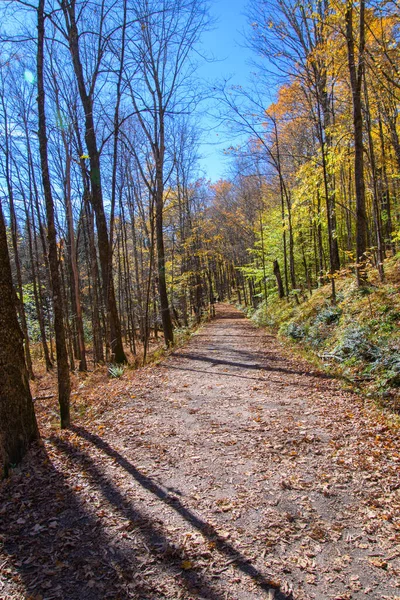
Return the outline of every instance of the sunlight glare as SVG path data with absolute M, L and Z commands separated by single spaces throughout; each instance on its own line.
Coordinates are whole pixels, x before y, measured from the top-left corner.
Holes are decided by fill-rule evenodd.
M 35 83 L 36 79 L 34 73 L 28 69 L 25 69 L 24 74 L 24 78 L 26 82 L 33 85 Z

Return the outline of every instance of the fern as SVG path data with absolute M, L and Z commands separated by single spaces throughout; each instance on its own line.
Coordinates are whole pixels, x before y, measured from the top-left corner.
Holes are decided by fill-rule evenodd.
M 122 376 L 124 374 L 125 368 L 123 365 L 115 364 L 110 364 L 108 367 L 108 373 L 111 378 L 118 378 Z

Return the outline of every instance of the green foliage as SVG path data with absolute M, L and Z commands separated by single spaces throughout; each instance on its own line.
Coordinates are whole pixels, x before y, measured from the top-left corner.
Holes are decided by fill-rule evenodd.
M 333 351 L 333 353 L 346 359 L 351 358 L 361 361 L 372 362 L 378 360 L 381 354 L 379 347 L 371 341 L 371 334 L 369 329 L 358 324 L 352 324 L 343 331 L 341 339 Z
M 33 284 L 29 283 L 23 286 L 23 298 L 24 306 L 28 329 L 29 337 L 32 343 L 40 342 L 41 340 L 40 328 L 36 310 Z M 49 335 L 49 324 L 47 321 L 47 314 L 45 310 L 44 313 L 46 335 Z M 46 291 L 43 286 L 41 294 L 42 300 L 46 295 Z M 51 308 L 51 302 L 48 298 L 48 304 Z
M 384 372 L 383 376 L 380 383 L 382 387 L 393 386 L 400 387 L 400 349 L 398 346 L 396 349 L 390 348 L 391 351 L 385 355 L 382 361 L 382 365 Z
M 92 326 L 91 322 L 86 318 L 84 318 L 83 321 L 84 335 L 84 339 L 86 343 L 91 342 L 93 341 L 93 337 Z
M 252 318 L 255 312 L 255 310 L 253 306 L 247 306 L 239 304 L 236 304 L 236 307 L 244 313 L 248 318 Z
M 305 337 L 305 342 L 311 345 L 311 347 L 315 349 L 323 346 L 328 338 L 332 335 L 331 326 L 337 324 L 341 314 L 341 310 L 334 307 L 327 306 L 320 311 L 307 329 L 307 334 Z
M 111 364 L 109 365 L 108 366 L 108 373 L 109 377 L 114 378 L 119 378 L 123 375 L 125 371 L 125 367 L 123 365 L 117 364 Z
M 333 364 L 336 371 L 362 382 L 370 394 L 380 398 L 383 403 L 392 410 L 399 410 L 399 403 L 395 400 L 400 384 L 400 308 L 399 281 L 399 263 L 395 258 L 385 263 L 387 283 L 381 284 L 370 274 L 370 284 L 359 290 L 354 283 L 354 276 L 342 276 L 336 280 L 337 298 L 337 305 L 333 306 L 330 302 L 331 289 L 329 285 L 315 291 L 312 296 L 298 306 L 293 299 L 287 300 L 272 299 L 267 308 L 262 304 L 253 315 L 253 321 L 261 326 L 279 327 L 279 335 L 287 338 L 316 353 L 316 357 L 323 359 L 326 368 L 330 369 Z
M 264 327 L 271 326 L 271 321 L 269 317 L 268 310 L 265 302 L 261 302 L 260 304 L 251 316 L 252 322 L 258 327 Z
M 287 336 L 293 340 L 298 341 L 302 340 L 306 337 L 307 331 L 304 325 L 292 321 L 282 325 L 279 330 L 279 334 Z
M 342 309 L 336 306 L 326 305 L 317 315 L 315 320 L 315 324 L 323 324 L 330 325 L 338 322 L 343 312 Z

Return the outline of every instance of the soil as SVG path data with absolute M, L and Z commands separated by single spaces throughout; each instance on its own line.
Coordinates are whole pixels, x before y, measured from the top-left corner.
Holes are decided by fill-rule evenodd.
M 0 599 L 71 600 L 125 599 L 272 600 L 395 600 L 400 598 L 400 434 L 381 413 L 341 387 L 340 383 L 289 353 L 275 337 L 255 328 L 243 315 L 228 305 L 219 305 L 216 318 L 197 332 L 186 346 L 175 351 L 158 365 L 127 372 L 119 379 L 100 380 L 94 388 L 83 380 L 74 397 L 76 426 L 63 433 L 54 429 L 54 415 L 39 407 L 43 440 L 0 487 Z

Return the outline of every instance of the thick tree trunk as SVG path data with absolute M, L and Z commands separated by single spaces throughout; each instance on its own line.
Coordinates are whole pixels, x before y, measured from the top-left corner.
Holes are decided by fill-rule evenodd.
M 33 380 L 34 376 L 30 351 L 30 343 L 23 299 L 23 289 L 21 271 L 21 266 L 18 247 L 18 228 L 14 200 L 14 193 L 12 181 L 10 159 L 10 147 L 9 130 L 7 110 L 5 106 L 4 97 L 2 97 L 1 101 L 4 117 L 4 132 L 5 144 L 4 148 L 5 168 L 5 176 L 7 187 L 10 209 L 10 218 L 12 241 L 17 279 L 18 297 L 18 304 L 17 309 L 20 317 L 20 321 L 25 343 L 25 350 L 26 364 L 29 374 L 29 378 Z
M 0 329 L 1 333 L 0 348 L 0 478 L 6 475 L 11 464 L 19 462 L 27 450 L 30 443 L 39 437 L 28 380 L 28 373 L 25 364 L 22 333 L 17 318 L 15 306 L 15 293 L 13 288 L 5 225 L 1 205 L 0 206 Z
M 23 290 L 21 270 L 21 265 L 19 256 L 17 236 L 17 230 L 16 219 L 13 202 L 10 202 L 10 208 L 12 227 L 12 237 L 17 280 L 18 294 L 17 298 L 18 300 L 18 304 L 17 308 L 20 319 L 21 327 L 24 339 L 25 356 L 28 373 L 31 380 L 35 379 L 30 351 L 30 342 L 28 333 L 28 329 L 23 298 Z

